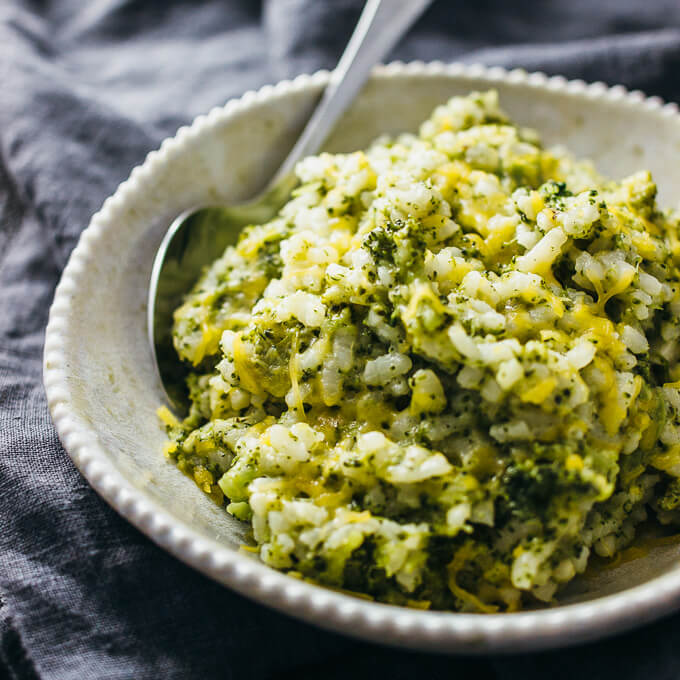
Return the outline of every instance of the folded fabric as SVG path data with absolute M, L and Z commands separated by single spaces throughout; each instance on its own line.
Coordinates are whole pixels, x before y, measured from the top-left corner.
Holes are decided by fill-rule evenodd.
M 324 632 L 249 601 L 212 582 L 167 555 L 119 517 L 86 484 L 61 447 L 49 416 L 41 381 L 41 354 L 48 308 L 62 268 L 91 215 L 148 152 L 198 114 L 265 83 L 334 65 L 362 8 L 359 0 L 96 0 L 4 0 L 0 6 L 0 418 L 0 677 L 60 679 L 287 678 L 451 677 L 500 678 L 568 677 L 673 678 L 680 676 L 680 617 L 672 618 L 618 638 L 567 651 L 503 658 L 465 659 L 394 650 Z M 628 85 L 671 100 L 680 100 L 680 5 L 674 0 L 593 2 L 584 0 L 509 3 L 496 0 L 474 3 L 438 0 L 394 51 L 394 58 L 478 61 Z

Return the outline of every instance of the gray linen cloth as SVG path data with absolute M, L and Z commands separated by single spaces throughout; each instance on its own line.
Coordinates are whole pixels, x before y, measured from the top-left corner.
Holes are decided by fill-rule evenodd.
M 384 648 L 318 630 L 242 598 L 178 563 L 133 529 L 91 491 L 61 448 L 47 410 L 41 379 L 41 353 L 48 308 L 61 271 L 89 217 L 150 150 L 198 114 L 265 83 L 334 65 L 360 11 L 359 0 L 90 0 L 0 0 L 0 677 L 57 679 L 292 678 L 491 678 L 635 678 L 680 678 L 680 617 L 671 618 L 623 636 L 569 650 L 511 657 L 470 659 L 414 653 Z M 395 50 L 394 58 L 478 61 L 628 85 L 671 100 L 680 100 L 680 4 L 675 0 L 636 0 L 454 1 L 437 1 Z

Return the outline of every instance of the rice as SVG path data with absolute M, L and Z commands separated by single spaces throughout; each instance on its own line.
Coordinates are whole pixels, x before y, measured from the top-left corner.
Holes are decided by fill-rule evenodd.
M 188 383 L 193 407 L 182 423 L 163 412 L 169 435 L 168 455 L 228 512 L 249 524 L 261 559 L 273 567 L 395 604 L 461 611 L 507 611 L 535 601 L 551 602 L 560 588 L 584 571 L 593 552 L 611 558 L 634 539 L 636 527 L 651 514 L 667 525 L 680 517 L 679 269 L 678 213 L 661 212 L 655 202 L 656 188 L 648 172 L 639 172 L 617 183 L 600 177 L 588 161 L 576 161 L 563 151 L 543 149 L 536 135 L 509 122 L 494 91 L 453 98 L 422 124 L 419 133 L 379 139 L 364 151 L 307 158 L 296 168 L 301 184 L 274 220 L 246 228 L 237 244 L 218 257 L 175 313 L 174 340 L 179 358 L 194 366 Z

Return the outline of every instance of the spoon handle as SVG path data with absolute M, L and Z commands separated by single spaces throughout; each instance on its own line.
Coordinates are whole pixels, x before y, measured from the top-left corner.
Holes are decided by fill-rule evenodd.
M 367 0 L 351 38 L 334 71 L 319 103 L 298 140 L 269 184 L 269 189 L 278 188 L 289 191 L 295 180 L 293 174 L 296 163 L 306 156 L 317 153 L 337 121 L 353 100 L 365 82 L 373 66 L 383 58 L 433 0 Z

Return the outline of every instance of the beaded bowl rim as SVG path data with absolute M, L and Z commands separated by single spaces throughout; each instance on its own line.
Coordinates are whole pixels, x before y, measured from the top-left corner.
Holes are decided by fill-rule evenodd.
M 584 602 L 536 610 L 499 614 L 478 614 L 416 610 L 368 601 L 290 577 L 205 536 L 171 514 L 133 485 L 118 471 L 72 403 L 68 382 L 68 330 L 72 296 L 78 291 L 80 278 L 97 254 L 97 244 L 103 233 L 112 228 L 129 203 L 138 197 L 160 166 L 214 128 L 254 105 L 272 102 L 303 90 L 321 90 L 328 82 L 329 72 L 321 71 L 255 90 L 197 117 L 191 125 L 180 128 L 175 136 L 167 139 L 138 166 L 92 218 L 71 255 L 55 294 L 46 331 L 43 371 L 48 405 L 62 444 L 87 481 L 113 508 L 166 551 L 217 581 L 261 603 L 320 626 L 357 637 L 405 647 L 467 654 L 533 650 L 567 645 L 626 630 L 669 613 L 680 607 L 680 571 L 673 571 L 621 592 Z M 471 64 L 415 61 L 408 63 L 396 62 L 374 68 L 373 79 L 446 76 L 454 79 L 482 81 L 490 86 L 514 84 L 588 100 L 605 100 L 661 118 L 680 120 L 678 105 L 617 85 L 610 87 L 601 82 L 588 83 L 557 76 Z

